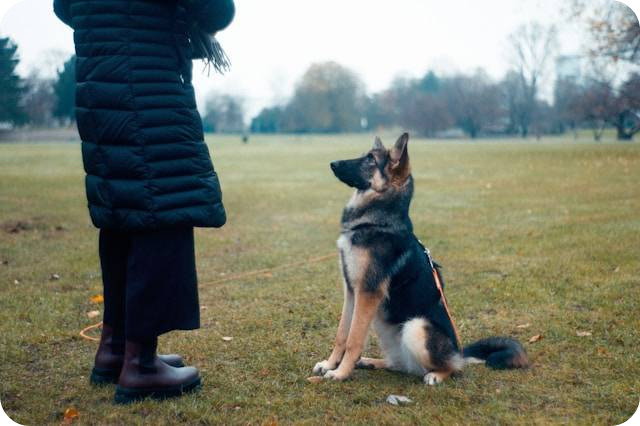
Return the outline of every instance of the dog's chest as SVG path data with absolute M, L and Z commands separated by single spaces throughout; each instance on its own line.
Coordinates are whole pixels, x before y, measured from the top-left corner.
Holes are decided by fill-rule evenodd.
M 352 232 L 347 233 L 342 233 L 337 241 L 337 247 L 339 251 L 341 270 L 346 285 L 350 288 L 352 288 L 357 276 L 358 271 L 360 267 L 357 250 L 354 247 L 351 240 Z

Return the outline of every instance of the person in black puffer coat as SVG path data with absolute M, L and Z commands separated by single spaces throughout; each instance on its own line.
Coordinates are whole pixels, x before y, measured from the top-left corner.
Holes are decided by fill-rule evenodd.
M 174 355 L 156 355 L 157 337 L 170 330 L 199 328 L 199 314 L 193 227 L 221 227 L 226 219 L 218 179 L 207 148 L 191 82 L 192 57 L 198 57 L 202 39 L 197 46 L 190 36 L 196 32 L 213 34 L 229 25 L 235 13 L 234 0 L 54 0 L 54 11 L 61 20 L 73 28 L 76 53 L 76 116 L 86 177 L 86 193 L 92 222 L 99 230 L 99 247 L 105 302 L 102 335 L 91 376 L 92 383 L 117 383 L 115 402 L 127 402 L 148 396 L 159 397 L 173 396 L 201 387 L 198 369 L 183 366 L 181 357 Z

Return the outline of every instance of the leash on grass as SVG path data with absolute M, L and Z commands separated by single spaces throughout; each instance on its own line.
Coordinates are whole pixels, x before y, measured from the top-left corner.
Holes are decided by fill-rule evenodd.
M 89 331 L 93 329 L 99 328 L 102 326 L 103 322 L 101 320 L 100 322 L 86 327 L 79 332 L 79 334 L 82 338 L 93 341 L 98 341 L 101 339 L 85 334 Z
M 335 257 L 335 253 L 310 258 L 303 261 L 294 262 L 277 266 L 272 268 L 267 268 L 235 274 L 216 280 L 204 283 L 204 285 L 211 285 L 240 279 L 255 276 L 269 274 L 276 270 L 287 270 L 299 265 L 317 263 Z M 436 286 L 440 294 L 442 303 L 451 322 L 452 326 L 460 351 L 462 351 L 462 346 L 458 331 L 450 311 L 444 292 L 439 273 L 428 248 L 418 239 L 418 242 L 422 247 L 432 271 Z M 98 341 L 101 339 L 85 334 L 91 330 L 96 329 L 101 327 L 103 323 L 101 322 L 86 327 L 79 332 L 80 337 L 92 341 Z
M 449 309 L 447 301 L 444 293 L 444 289 L 440 278 L 440 274 L 437 268 L 438 266 L 434 261 L 428 248 L 418 239 L 417 240 L 425 254 L 430 267 L 438 290 L 440 294 L 442 303 L 448 317 L 451 323 L 454 333 L 459 349 L 459 350 L 462 355 L 462 346 L 460 337 L 452 315 Z
M 279 270 L 288 270 L 300 265 L 317 263 L 331 258 L 335 258 L 335 251 L 330 254 L 314 257 L 301 261 L 294 262 L 276 266 L 271 268 L 265 268 L 257 270 L 234 274 L 225 277 L 220 279 L 206 282 L 202 285 L 211 285 L 231 281 L 233 281 L 249 277 L 270 274 L 274 271 Z M 102 327 L 103 322 L 101 320 L 100 322 L 86 327 L 79 332 L 80 337 L 92 341 L 98 341 L 101 339 L 87 335 L 87 332 Z

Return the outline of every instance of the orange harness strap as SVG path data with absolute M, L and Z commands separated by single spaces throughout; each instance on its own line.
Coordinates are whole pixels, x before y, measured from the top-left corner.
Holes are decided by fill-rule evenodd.
M 462 346 L 458 331 L 453 318 L 450 312 L 439 276 L 439 275 L 435 267 L 432 269 L 437 288 L 440 293 L 442 302 L 446 312 L 451 322 L 452 326 L 456 339 L 460 352 L 462 354 Z
M 442 303 L 445 309 L 445 311 L 451 323 L 458 346 L 461 354 L 463 349 L 457 328 L 454 321 L 453 317 L 450 312 L 438 271 L 437 270 L 430 253 L 429 249 L 418 239 L 418 242 L 423 249 L 428 261 L 432 271 L 437 288 L 440 294 Z

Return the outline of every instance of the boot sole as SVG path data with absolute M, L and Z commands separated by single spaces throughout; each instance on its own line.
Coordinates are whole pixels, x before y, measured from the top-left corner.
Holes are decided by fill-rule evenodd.
M 179 397 L 185 394 L 199 390 L 201 387 L 201 378 L 199 377 L 187 384 L 179 385 L 171 387 L 155 388 L 126 388 L 119 386 L 116 387 L 114 402 L 117 404 L 127 404 L 144 399 L 149 398 L 159 400 L 170 398 Z
M 116 384 L 118 381 L 120 371 L 112 369 L 103 369 L 94 367 L 91 372 L 90 379 L 90 384 L 97 386 L 101 386 L 113 384 Z

